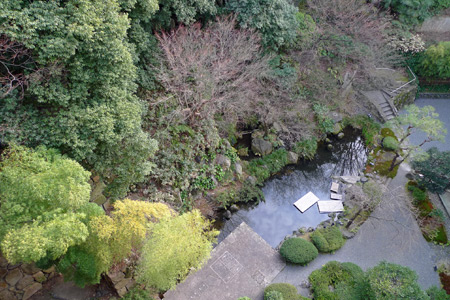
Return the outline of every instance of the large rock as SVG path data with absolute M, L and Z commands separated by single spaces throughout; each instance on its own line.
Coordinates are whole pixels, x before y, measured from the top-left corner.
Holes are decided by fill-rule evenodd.
M 273 149 L 273 147 L 271 143 L 260 138 L 256 138 L 252 140 L 252 146 L 251 144 L 252 151 L 256 154 L 263 156 L 271 153 Z
M 227 157 L 225 155 L 219 154 L 216 156 L 215 163 L 221 166 L 224 170 L 228 170 L 230 168 L 231 164 L 231 160 Z
M 0 256 L 0 268 L 6 268 L 8 265 L 8 261 L 2 256 Z
M 239 163 L 235 163 L 235 172 L 238 176 L 242 176 L 243 172 L 243 169 L 241 164 Z
M 1 291 L 0 294 L 0 299 L 3 300 L 17 300 L 17 299 L 13 293 L 5 289 L 6 290 Z
M 37 272 L 37 273 L 33 275 L 33 277 L 36 281 L 41 283 L 45 281 L 46 281 L 46 277 L 42 271 L 41 271 Z
M 248 182 L 253 185 L 256 185 L 257 183 L 257 179 L 253 176 L 248 176 L 246 180 Z
M 25 289 L 25 292 L 23 296 L 22 300 L 26 300 L 28 299 L 38 291 L 41 289 L 42 289 L 42 284 L 37 282 L 33 284 Z
M 21 278 L 22 280 L 23 275 L 19 267 L 8 272 L 7 276 L 6 274 L 5 280 L 9 285 L 14 286 Z
M 296 164 L 298 161 L 298 155 L 296 153 L 289 151 L 287 155 L 288 163 L 291 164 Z
M 21 290 L 29 286 L 34 283 L 34 279 L 33 276 L 29 275 L 25 275 L 17 284 L 16 288 L 20 290 Z
M 0 268 L 0 279 L 2 279 L 7 273 L 7 269 L 3 268 Z
M 31 275 L 36 273 L 40 271 L 40 269 L 36 267 L 37 266 L 33 263 L 29 264 L 23 264 L 21 267 L 21 268 L 25 274 L 27 274 Z
M 8 286 L 8 284 L 2 280 L 0 282 L 0 291 L 1 291 L 5 290 Z

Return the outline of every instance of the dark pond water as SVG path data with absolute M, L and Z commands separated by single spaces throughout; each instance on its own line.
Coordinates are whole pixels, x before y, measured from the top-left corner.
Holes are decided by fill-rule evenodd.
M 445 127 L 447 130 L 447 134 L 445 138 L 445 142 L 434 141 L 424 144 L 422 148 L 426 150 L 432 147 L 436 147 L 442 151 L 450 151 L 450 99 L 430 99 L 420 98 L 415 100 L 415 105 L 422 107 L 428 105 L 434 106 L 436 112 L 439 114 L 439 119 L 443 122 Z M 409 141 L 414 144 L 418 145 L 426 139 L 426 134 L 419 132 L 415 132 L 409 137 Z
M 244 221 L 273 247 L 276 247 L 285 236 L 302 227 L 314 227 L 328 218 L 328 214 L 319 214 L 316 204 L 304 213 L 300 213 L 292 204 L 310 190 L 322 200 L 329 200 L 329 190 L 331 183 L 331 175 L 357 175 L 364 167 L 367 155 L 364 143 L 356 131 L 348 129 L 345 133 L 345 137 L 341 140 L 331 138 L 334 148 L 332 152 L 326 149 L 325 145 L 320 147 L 315 159 L 311 161 L 301 161 L 298 165 L 287 167 L 282 173 L 266 181 L 263 190 L 266 201 L 254 206 L 241 206 L 240 210 L 232 215 L 231 219 L 223 222 L 220 230 L 219 241 L 223 240 L 234 228 Z

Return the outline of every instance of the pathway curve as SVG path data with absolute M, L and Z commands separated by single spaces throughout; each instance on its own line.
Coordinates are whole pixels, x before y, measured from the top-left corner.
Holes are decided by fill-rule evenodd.
M 306 267 L 291 265 L 286 266 L 284 270 L 280 272 L 273 282 L 285 282 L 290 283 L 297 287 L 302 295 L 309 296 L 309 290 L 301 287 L 301 283 L 307 279 L 311 272 L 321 267 L 329 261 L 352 262 L 360 266 L 365 270 L 376 265 L 383 260 L 409 267 L 418 273 L 418 283 L 425 289 L 433 285 L 439 285 L 439 276 L 434 270 L 436 256 L 432 247 L 424 240 L 416 221 L 408 208 L 408 196 L 405 191 L 405 186 L 408 180 L 405 176 L 408 171 L 408 165 L 402 164 L 399 169 L 397 176 L 389 183 L 382 202 L 375 210 L 367 221 L 363 224 L 355 237 L 347 241 L 345 245 L 334 254 L 322 254 Z

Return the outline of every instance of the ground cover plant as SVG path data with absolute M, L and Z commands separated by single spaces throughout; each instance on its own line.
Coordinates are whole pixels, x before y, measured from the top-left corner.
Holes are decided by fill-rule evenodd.
M 409 181 L 407 185 L 407 188 L 411 193 L 413 200 L 413 204 L 418 211 L 417 218 L 423 234 L 426 240 L 441 244 L 448 244 L 448 239 L 444 224 L 444 216 L 442 211 L 438 209 L 435 209 L 428 196 L 426 188 L 417 184 L 417 182 Z
M 285 300 L 300 300 L 309 299 L 298 294 L 296 287 L 290 284 L 286 283 L 273 283 L 265 288 L 264 293 L 264 300 L 268 300 L 272 299 L 268 297 L 278 297 L 278 298 L 272 298 L 279 300 L 279 299 L 279 295 L 275 296 L 273 296 L 275 291 L 282 295 L 282 299 Z
M 337 226 L 328 226 L 330 227 L 316 229 L 310 236 L 312 242 L 320 252 L 325 253 L 333 252 L 341 248 L 345 244 L 345 240 L 340 230 Z

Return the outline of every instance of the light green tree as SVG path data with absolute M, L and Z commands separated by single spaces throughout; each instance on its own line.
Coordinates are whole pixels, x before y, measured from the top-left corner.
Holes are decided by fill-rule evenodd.
M 211 230 L 211 223 L 203 217 L 199 211 L 195 210 L 173 218 L 167 218 L 151 226 L 149 237 L 143 248 L 140 262 L 137 269 L 138 281 L 163 291 L 173 288 L 179 282 L 184 280 L 191 270 L 200 268 L 207 259 L 212 248 L 212 244 L 219 231 Z
M 89 175 L 79 164 L 72 160 L 60 155 L 57 151 L 40 147 L 33 151 L 23 147 L 12 145 L 3 155 L 3 160 L 0 164 L 0 238 L 2 252 L 11 263 L 36 261 L 47 256 L 54 260 L 67 252 L 69 247 L 84 241 L 88 235 L 88 228 L 86 224 L 86 218 L 90 215 L 99 213 L 100 208 L 89 202 L 90 187 L 88 183 Z
M 392 171 L 395 167 L 399 165 L 422 146 L 426 143 L 432 141 L 443 141 L 446 133 L 447 132 L 442 122 L 438 119 L 439 115 L 435 111 L 434 107 L 430 106 L 425 106 L 421 108 L 415 105 L 410 105 L 406 107 L 406 113 L 398 116 L 389 122 L 391 126 L 392 126 L 400 133 L 399 138 L 399 143 L 400 147 L 395 151 L 395 156 L 392 161 L 389 171 Z M 426 138 L 418 145 L 414 145 L 405 143 L 406 139 L 415 131 L 420 131 L 426 134 Z

